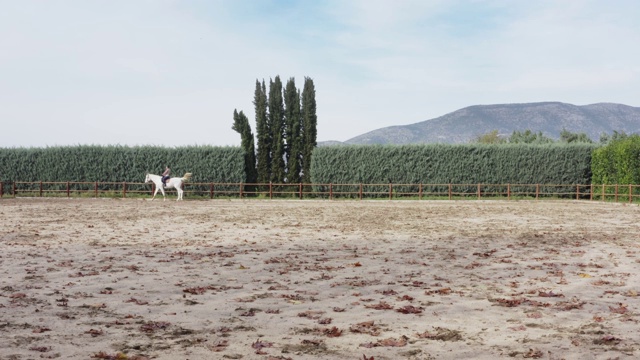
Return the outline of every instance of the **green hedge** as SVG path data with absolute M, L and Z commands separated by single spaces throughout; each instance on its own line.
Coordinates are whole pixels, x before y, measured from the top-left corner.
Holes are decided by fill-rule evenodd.
M 500 145 L 470 144 L 458 145 L 436 144 L 424 145 L 384 145 L 338 146 L 320 147 L 314 150 L 311 167 L 312 182 L 316 184 L 341 183 L 386 184 L 390 182 L 397 184 L 479 184 L 591 184 L 591 152 L 599 145 L 587 144 L 548 144 L 540 145 L 522 144 Z
M 607 145 L 599 148 L 594 151 L 592 163 L 593 184 L 640 184 L 640 135 L 632 135 L 622 139 L 614 141 Z
M 60 181 L 143 182 L 147 173 L 161 174 L 167 164 L 172 170 L 172 176 L 181 176 L 187 172 L 193 173 L 192 182 L 228 182 L 239 183 L 245 181 L 244 166 L 244 153 L 240 147 L 222 147 L 198 146 L 170 148 L 151 146 L 130 147 L 126 146 L 66 146 L 64 147 L 30 148 L 0 148 L 0 180 L 6 183 L 14 181 Z

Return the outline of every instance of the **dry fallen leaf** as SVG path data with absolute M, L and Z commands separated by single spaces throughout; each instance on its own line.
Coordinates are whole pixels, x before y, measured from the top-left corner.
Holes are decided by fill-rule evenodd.
M 85 331 L 85 334 L 89 334 L 93 337 L 96 337 L 100 335 L 103 335 L 103 330 L 97 329 L 91 329 L 87 331 Z
M 350 326 L 350 331 L 356 333 L 361 333 L 368 334 L 374 336 L 378 336 L 380 333 L 380 329 L 379 327 L 375 325 L 374 321 L 365 321 L 367 322 L 363 322 Z
M 614 313 L 620 314 L 624 314 L 628 312 L 628 309 L 626 304 L 619 303 L 619 306 L 614 308 L 614 307 L 609 306 L 610 311 Z
M 522 356 L 525 358 L 541 358 L 543 355 L 542 351 L 541 351 L 537 349 L 529 349 L 529 351 Z
M 393 306 L 384 301 L 380 301 L 380 302 L 376 304 L 366 305 L 364 306 L 367 308 L 378 310 L 389 310 L 394 308 Z
M 337 337 L 341 336 L 342 332 L 342 330 L 340 330 L 336 327 L 335 326 L 330 329 L 325 329 L 323 332 L 326 336 L 331 337 Z
M 422 313 L 423 309 L 422 307 L 415 307 L 411 305 L 407 305 L 403 307 L 396 310 L 398 312 L 405 314 L 417 314 Z
M 272 347 L 273 345 L 273 343 L 268 342 L 264 342 L 260 340 L 255 341 L 257 342 L 252 343 L 252 348 L 259 350 L 266 347 Z

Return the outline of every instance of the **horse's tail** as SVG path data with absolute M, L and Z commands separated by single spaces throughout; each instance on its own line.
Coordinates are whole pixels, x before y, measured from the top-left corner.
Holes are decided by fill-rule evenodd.
M 189 180 L 191 178 L 192 174 L 193 173 L 188 172 L 187 173 L 186 172 L 182 178 L 181 178 L 183 182 L 185 182 Z

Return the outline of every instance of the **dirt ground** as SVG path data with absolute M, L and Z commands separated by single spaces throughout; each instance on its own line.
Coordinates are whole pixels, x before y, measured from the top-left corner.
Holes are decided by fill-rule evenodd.
M 640 243 L 639 206 L 581 201 L 349 201 L 275 200 L 149 201 L 136 199 L 0 199 L 0 359 L 367 359 L 494 359 L 498 358 L 583 359 L 630 359 L 640 357 Z

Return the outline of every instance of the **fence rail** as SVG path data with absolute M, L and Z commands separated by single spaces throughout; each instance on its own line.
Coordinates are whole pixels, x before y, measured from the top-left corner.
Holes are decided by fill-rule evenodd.
M 366 184 L 362 183 L 340 184 L 285 184 L 263 183 L 201 183 L 184 183 L 185 195 L 200 198 L 283 198 L 366 199 L 400 199 L 405 198 L 422 199 L 530 199 L 559 198 L 585 200 L 640 202 L 640 185 L 605 184 L 601 185 L 561 184 L 421 184 Z M 123 182 L 47 182 L 43 181 L 31 182 L 16 181 L 9 184 L 0 182 L 0 197 L 9 195 L 15 197 L 119 197 L 152 195 L 155 189 L 153 183 Z

